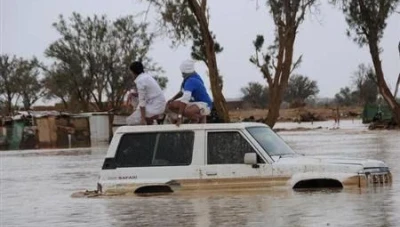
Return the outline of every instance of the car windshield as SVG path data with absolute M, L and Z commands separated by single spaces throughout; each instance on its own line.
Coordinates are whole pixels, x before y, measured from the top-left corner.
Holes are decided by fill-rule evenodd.
M 258 127 L 248 127 L 246 128 L 247 130 L 266 152 L 271 156 L 276 156 L 295 155 L 296 153 L 284 142 L 282 138 L 277 135 L 273 130 L 268 127 L 260 127 L 256 126 Z

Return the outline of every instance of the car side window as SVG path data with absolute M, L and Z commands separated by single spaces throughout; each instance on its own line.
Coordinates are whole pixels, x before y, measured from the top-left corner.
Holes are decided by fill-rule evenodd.
M 244 164 L 244 157 L 245 153 L 255 153 L 255 151 L 249 143 L 239 132 L 235 131 L 229 132 L 208 132 L 207 139 L 207 164 Z M 264 162 L 260 158 L 259 159 L 260 162 Z
M 134 167 L 147 166 L 151 166 L 152 160 L 152 156 L 154 148 L 154 142 L 157 134 L 153 133 L 134 133 L 128 134 L 123 135 L 120 141 L 117 151 L 115 159 L 117 167 Z
M 163 166 L 179 166 L 190 165 L 192 161 L 193 146 L 194 138 L 194 132 L 190 131 L 180 131 L 182 132 L 142 133 L 132 133 L 123 135 L 120 141 L 115 158 L 116 166 L 119 167 L 140 167 Z
M 191 164 L 193 151 L 194 133 L 192 132 L 171 132 L 169 133 L 160 133 L 159 135 L 158 146 L 154 155 L 153 165 L 172 166 L 176 166 L 189 165 Z

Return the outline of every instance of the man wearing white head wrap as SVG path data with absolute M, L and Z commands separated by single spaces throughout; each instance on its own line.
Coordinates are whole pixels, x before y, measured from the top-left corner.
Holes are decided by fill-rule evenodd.
M 189 119 L 193 123 L 206 123 L 206 116 L 210 114 L 212 106 L 212 102 L 210 97 L 207 92 L 206 88 L 203 81 L 200 76 L 196 73 L 193 60 L 184 60 L 180 66 L 180 69 L 184 79 L 181 87 L 181 91 L 171 99 L 168 103 L 168 110 L 178 115 L 175 123 L 179 126 L 182 122 L 182 118 L 185 117 Z
M 194 63 L 194 61 L 192 60 L 186 60 L 182 62 L 180 66 L 180 69 L 183 74 L 191 74 L 195 72 Z

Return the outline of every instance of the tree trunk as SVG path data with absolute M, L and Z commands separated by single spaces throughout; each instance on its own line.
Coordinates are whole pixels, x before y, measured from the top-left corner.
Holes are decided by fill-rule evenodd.
M 23 104 L 25 112 L 26 111 L 30 109 L 31 105 L 32 104 L 28 103 L 30 102 L 24 99 Z
M 210 81 L 212 93 L 214 101 L 214 104 L 218 114 L 223 120 L 226 123 L 230 122 L 229 113 L 229 112 L 226 106 L 226 101 L 222 93 L 222 89 L 219 85 L 219 79 L 218 74 L 217 63 L 215 58 L 216 56 L 214 51 L 208 50 L 207 52 L 208 57 L 206 58 L 210 59 L 209 63 Z M 208 45 L 211 47 L 215 46 L 213 44 L 213 43 Z M 209 48 L 206 43 L 206 48 L 209 49 L 213 49 L 213 48 Z
M 266 121 L 266 124 L 273 128 L 277 121 L 279 117 L 280 106 L 281 106 L 283 96 L 288 84 L 288 80 L 290 75 L 292 64 L 293 53 L 293 49 L 295 38 L 295 32 L 288 32 L 285 42 L 280 42 L 279 50 L 278 61 L 281 62 L 282 67 L 278 66 L 274 76 L 272 89 L 270 89 L 269 98 L 270 102 L 269 103 L 269 109 Z
M 281 97 L 279 97 L 279 88 L 275 86 L 271 88 L 269 92 L 269 101 L 270 99 L 268 106 L 268 114 L 265 122 L 269 127 L 273 128 L 279 117 L 279 114 L 281 102 Z
M 98 92 L 99 93 L 98 96 L 97 101 L 98 99 L 97 107 L 98 105 L 98 111 L 106 111 L 105 105 L 104 104 L 102 100 L 102 96 L 103 90 L 101 87 Z
M 81 111 L 85 112 L 89 112 L 90 104 L 90 102 L 84 101 L 81 102 L 81 108 L 82 106 Z
M 398 91 L 400 84 L 400 75 L 399 73 L 396 85 L 394 94 L 394 98 L 396 99 Z
M 200 6 L 196 0 L 188 0 L 189 5 L 191 10 L 195 16 L 199 24 L 201 32 L 202 37 L 204 41 L 206 55 L 208 64 L 209 76 L 211 88 L 212 93 L 214 101 L 214 105 L 217 111 L 219 117 L 221 117 L 225 123 L 230 123 L 229 112 L 226 106 L 226 101 L 223 95 L 221 87 L 219 85 L 219 77 L 215 51 L 214 46 L 214 41 L 209 30 L 207 19 L 205 13 Z
M 377 39 L 369 38 L 369 43 L 370 51 L 374 66 L 376 73 L 379 91 L 390 107 L 393 113 L 393 117 L 399 126 L 400 124 L 400 104 L 397 103 L 389 88 L 388 87 L 384 78 L 384 74 L 382 68 L 381 61 L 379 55 L 379 50 L 377 42 Z
M 68 110 L 68 104 L 66 100 L 62 97 L 61 98 L 62 102 L 64 106 L 64 109 L 67 110 Z
M 8 95 L 7 98 L 7 115 L 10 116 L 12 115 L 12 99 L 10 95 Z

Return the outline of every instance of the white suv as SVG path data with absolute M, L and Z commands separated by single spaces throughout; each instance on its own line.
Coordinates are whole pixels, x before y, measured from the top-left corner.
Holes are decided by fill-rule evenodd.
M 101 194 L 150 193 L 180 192 L 198 190 L 235 190 L 263 188 L 282 186 L 293 188 L 325 188 L 366 187 L 372 185 L 391 185 L 392 179 L 388 166 L 383 161 L 348 158 L 336 158 L 310 157 L 297 154 L 272 130 L 266 124 L 256 123 L 230 123 L 228 124 L 186 124 L 179 127 L 172 125 L 134 126 L 123 126 L 117 130 L 110 144 L 100 175 L 97 192 Z

